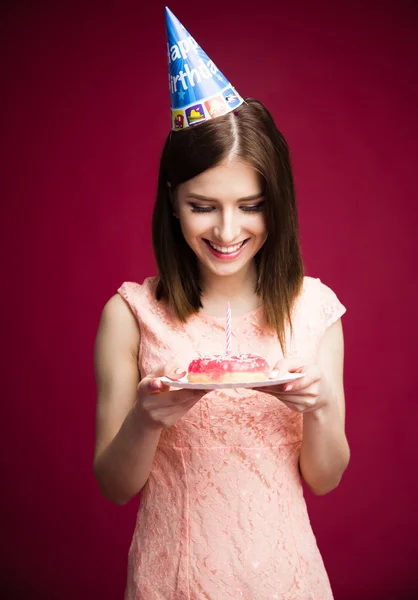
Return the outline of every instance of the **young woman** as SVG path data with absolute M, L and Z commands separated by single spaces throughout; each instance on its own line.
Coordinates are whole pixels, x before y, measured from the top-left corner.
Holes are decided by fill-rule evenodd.
M 343 338 L 340 316 L 346 311 L 332 291 L 319 280 L 304 276 L 300 253 L 294 188 L 287 145 L 266 108 L 256 100 L 248 99 L 236 111 L 168 136 L 162 155 L 157 196 L 153 218 L 153 240 L 159 275 L 141 283 L 124 283 L 103 309 L 94 354 L 98 392 L 95 473 L 104 496 L 121 505 L 141 491 L 141 505 L 130 550 L 126 599 L 158 600 L 244 599 L 323 600 L 332 598 L 330 584 L 311 528 L 302 491 L 301 477 L 315 494 L 325 494 L 337 486 L 350 458 L 344 427 Z M 305 376 L 289 384 L 256 389 L 226 389 L 207 392 L 165 386 L 159 377 L 181 378 L 192 358 L 223 352 L 226 303 L 232 305 L 232 352 L 261 354 L 269 363 L 273 374 L 298 371 Z

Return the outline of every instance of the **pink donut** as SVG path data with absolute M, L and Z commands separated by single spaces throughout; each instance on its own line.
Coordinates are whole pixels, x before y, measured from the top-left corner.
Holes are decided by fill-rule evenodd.
M 269 367 L 267 361 L 261 357 L 251 354 L 231 355 L 226 354 L 222 355 L 214 355 L 193 360 L 188 367 L 188 381 L 191 383 L 245 383 L 255 381 L 261 381 L 267 379 L 269 374 Z

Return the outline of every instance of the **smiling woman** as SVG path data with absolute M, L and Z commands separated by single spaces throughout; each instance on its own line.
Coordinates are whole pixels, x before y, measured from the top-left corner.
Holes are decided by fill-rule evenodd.
M 158 273 L 141 283 L 125 282 L 104 308 L 96 342 L 96 367 L 98 387 L 98 418 L 95 469 L 102 491 L 110 499 L 122 505 L 141 491 L 140 512 L 130 550 L 126 600 L 144 599 L 215 598 L 332 600 L 332 593 L 303 498 L 301 474 L 312 491 L 321 495 L 336 487 L 348 463 L 349 452 L 344 429 L 343 342 L 340 318 L 345 310 L 333 292 L 319 280 L 304 276 L 299 244 L 295 194 L 287 144 L 264 105 L 253 99 L 243 100 L 220 74 L 219 89 L 212 89 L 218 79 L 211 78 L 211 92 L 191 95 L 186 103 L 175 93 L 172 103 L 172 129 L 162 152 L 152 230 Z M 184 44 L 171 54 L 174 78 L 190 73 L 197 79 L 199 64 L 189 71 L 186 63 L 195 53 L 193 49 L 186 55 L 185 29 L 173 22 Z M 213 381 L 232 381 L 237 389 L 213 389 Z M 203 378 L 209 389 L 190 388 Z M 222 117 L 212 108 L 223 105 Z M 240 387 L 251 378 L 251 389 Z
M 189 597 L 197 591 L 199 597 L 227 597 L 231 589 L 240 590 L 240 598 L 330 600 L 332 595 L 324 566 L 311 530 L 301 487 L 300 474 L 315 493 L 324 495 L 338 484 L 350 457 L 344 430 L 343 341 L 339 317 L 346 311 L 331 290 L 317 280 L 304 276 L 299 246 L 295 195 L 287 145 L 267 110 L 259 101 L 248 99 L 235 111 L 169 135 L 163 150 L 153 220 L 153 242 L 159 275 L 140 284 L 125 282 L 105 308 L 98 336 L 96 356 L 99 396 L 96 472 L 105 495 L 122 504 L 142 489 L 141 510 L 130 553 L 126 600 Z M 271 370 L 271 382 L 261 380 L 259 388 L 213 391 L 171 387 L 167 380 L 181 379 L 196 357 L 215 357 L 224 347 L 224 317 L 226 304 L 230 301 L 235 320 L 232 344 L 242 367 L 243 354 L 262 358 Z M 282 386 L 275 380 L 280 372 L 304 375 Z M 229 354 L 220 361 L 231 369 Z M 233 575 L 223 576 L 225 564 Z
M 267 232 L 265 220 L 260 178 L 256 171 L 249 165 L 236 157 L 230 155 L 225 161 L 178 186 L 174 198 L 175 213 L 179 217 L 181 229 L 185 240 L 199 261 L 200 277 L 205 288 L 205 281 L 212 275 L 231 277 L 240 273 L 240 277 L 245 279 L 254 267 L 252 260 L 265 243 Z
M 158 190 L 153 216 L 153 245 L 160 276 L 157 291 L 157 298 L 167 300 L 178 317 L 183 322 L 202 307 L 202 292 L 205 280 L 210 272 L 219 276 L 239 273 L 243 281 L 251 274 L 257 283 L 255 292 L 264 306 L 267 325 L 276 331 L 283 349 L 285 345 L 285 328 L 288 323 L 291 329 L 291 307 L 300 291 L 303 279 L 303 267 L 300 253 L 296 204 L 288 147 L 267 109 L 255 99 L 248 99 L 238 109 L 214 120 L 169 135 L 161 157 Z

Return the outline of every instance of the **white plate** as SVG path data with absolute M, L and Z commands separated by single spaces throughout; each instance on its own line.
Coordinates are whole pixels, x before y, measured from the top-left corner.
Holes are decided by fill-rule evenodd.
M 304 376 L 304 373 L 289 373 L 278 379 L 272 379 L 252 382 L 242 383 L 237 382 L 229 383 L 189 383 L 186 376 L 176 381 L 170 379 L 166 377 L 161 377 L 160 380 L 164 383 L 174 388 L 212 390 L 230 388 L 248 388 L 272 386 L 286 383 L 300 378 Z

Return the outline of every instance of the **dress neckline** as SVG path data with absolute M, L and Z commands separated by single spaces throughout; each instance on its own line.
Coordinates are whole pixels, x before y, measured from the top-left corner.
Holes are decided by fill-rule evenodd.
M 199 311 L 199 312 L 195 313 L 195 317 L 207 322 L 212 323 L 224 323 L 226 320 L 226 315 L 222 317 L 217 317 L 205 314 Z M 232 315 L 232 320 L 236 322 L 236 321 L 245 320 L 258 313 L 262 309 L 264 305 L 260 304 L 259 306 L 247 312 L 242 315 Z

